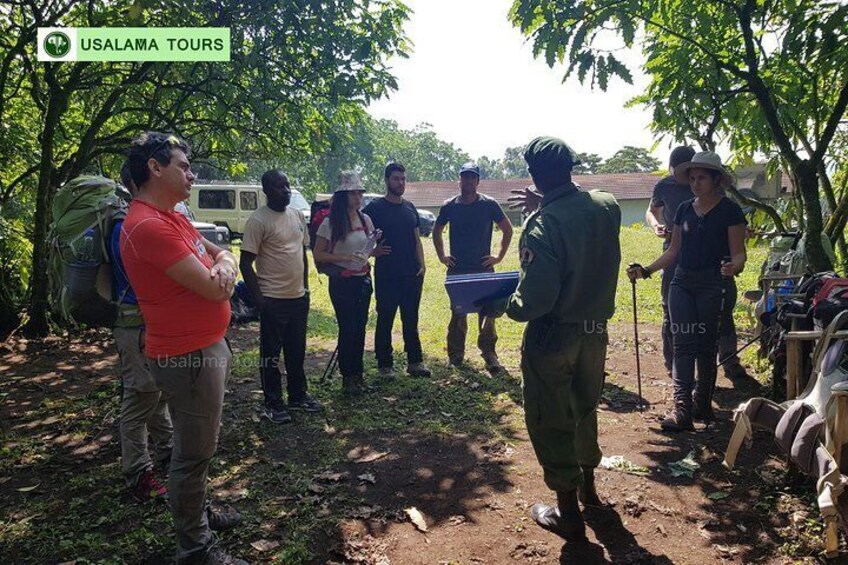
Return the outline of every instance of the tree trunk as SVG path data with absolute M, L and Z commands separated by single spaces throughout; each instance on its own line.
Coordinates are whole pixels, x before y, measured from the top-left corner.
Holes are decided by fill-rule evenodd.
M 804 250 L 811 267 L 816 272 L 832 270 L 833 266 L 830 259 L 825 252 L 821 239 L 823 228 L 823 223 L 821 205 L 819 199 L 819 189 L 816 171 L 809 164 L 808 160 L 803 160 L 792 166 L 792 173 L 795 184 L 801 195 L 806 214 L 805 243 Z
M 50 95 L 40 147 L 41 151 L 33 235 L 33 245 L 32 272 L 29 291 L 30 297 L 28 309 L 29 319 L 23 333 L 30 337 L 42 337 L 47 335 L 49 331 L 48 317 L 49 303 L 48 254 L 49 250 L 48 233 L 51 216 L 52 203 L 56 188 L 53 184 L 53 159 L 54 139 L 60 116 L 65 107 L 63 93 L 53 91 Z

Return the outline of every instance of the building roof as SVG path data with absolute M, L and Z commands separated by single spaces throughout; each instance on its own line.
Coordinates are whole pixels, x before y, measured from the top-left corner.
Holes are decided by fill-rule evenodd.
M 628 173 L 619 174 L 575 175 L 572 179 L 585 190 L 599 189 L 609 192 L 619 200 L 650 199 L 654 185 L 663 177 L 652 173 Z M 459 193 L 459 180 L 452 182 L 434 182 L 424 181 L 407 183 L 405 197 L 418 207 L 439 207 L 443 202 Z M 532 184 L 532 179 L 508 179 L 502 180 L 482 179 L 478 187 L 478 192 L 486 194 L 505 206 L 511 190 L 524 188 Z

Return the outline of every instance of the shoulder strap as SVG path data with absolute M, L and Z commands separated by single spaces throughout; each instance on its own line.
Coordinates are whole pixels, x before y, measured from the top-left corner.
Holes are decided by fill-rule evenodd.
M 364 214 L 361 210 L 358 210 L 358 213 L 360 221 L 363 227 L 363 231 L 365 232 L 366 236 L 370 236 L 371 235 L 371 231 L 369 227 L 369 225 Z

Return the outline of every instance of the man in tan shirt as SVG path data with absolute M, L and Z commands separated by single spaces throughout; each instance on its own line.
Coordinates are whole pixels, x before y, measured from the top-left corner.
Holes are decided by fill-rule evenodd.
M 260 376 L 264 395 L 263 416 L 276 423 L 284 423 L 292 421 L 287 409 L 317 412 L 322 410 L 322 406 L 307 394 L 307 382 L 304 369 L 307 323 L 309 307 L 307 247 L 309 238 L 305 217 L 300 211 L 289 207 L 291 190 L 287 176 L 279 170 L 271 170 L 262 175 L 263 190 L 267 197 L 267 204 L 254 212 L 247 222 L 241 248 L 240 270 L 260 312 Z M 288 407 L 282 399 L 282 382 L 279 365 L 282 350 L 287 376 Z

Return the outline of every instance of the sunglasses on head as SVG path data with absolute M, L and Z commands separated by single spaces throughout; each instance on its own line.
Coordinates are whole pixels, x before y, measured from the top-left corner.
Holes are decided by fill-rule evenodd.
M 181 145 L 181 141 L 174 135 L 170 135 L 163 140 L 155 146 L 153 150 L 149 153 L 146 159 L 147 160 L 151 159 L 160 150 L 167 145 L 173 146 L 177 146 Z

